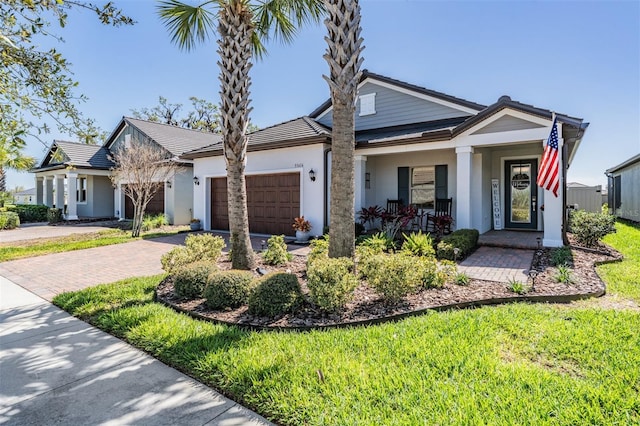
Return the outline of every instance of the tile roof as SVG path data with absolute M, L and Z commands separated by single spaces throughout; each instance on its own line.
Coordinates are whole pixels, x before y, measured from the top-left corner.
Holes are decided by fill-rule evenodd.
M 102 146 L 74 142 L 55 140 L 38 168 L 33 169 L 35 170 L 49 168 L 53 166 L 72 166 L 82 168 L 90 168 L 103 169 L 107 170 L 113 167 L 114 163 L 109 158 L 109 151 Z M 60 161 L 54 160 L 54 153 L 59 149 L 64 154 L 64 158 Z
M 123 117 L 123 121 L 135 127 L 151 139 L 170 152 L 173 156 L 179 156 L 190 151 L 221 142 L 223 137 L 219 134 L 211 133 L 188 129 L 161 123 L 147 121 L 129 117 Z
M 356 132 L 355 138 L 357 143 L 370 143 L 401 139 L 405 139 L 423 136 L 426 133 L 437 131 L 448 130 L 450 135 L 450 131 L 465 120 L 468 117 L 458 117 L 448 119 L 398 126 L 383 128 L 365 130 Z
M 286 145 L 292 142 L 297 141 L 312 140 L 317 137 L 331 137 L 331 130 L 307 116 L 303 116 L 295 119 L 272 126 L 255 131 L 248 135 L 248 150 L 256 149 L 260 149 L 260 147 L 277 143 Z M 200 157 L 204 154 L 213 153 L 222 150 L 222 141 L 187 153 L 185 153 L 182 158 L 191 158 Z

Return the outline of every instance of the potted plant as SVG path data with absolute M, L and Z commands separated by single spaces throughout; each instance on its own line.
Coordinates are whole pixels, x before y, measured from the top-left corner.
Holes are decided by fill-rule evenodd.
M 194 218 L 190 220 L 190 229 L 193 231 L 197 231 L 201 229 L 201 224 L 200 219 Z
M 310 236 L 311 225 L 309 221 L 304 219 L 304 215 L 300 217 L 295 217 L 292 227 L 296 232 L 296 240 L 300 242 L 307 242 Z

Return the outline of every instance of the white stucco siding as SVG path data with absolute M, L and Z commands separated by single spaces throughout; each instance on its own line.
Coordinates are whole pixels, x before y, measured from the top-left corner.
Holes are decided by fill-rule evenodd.
M 324 155 L 325 145 L 319 144 L 306 146 L 250 152 L 247 155 L 246 175 L 270 174 L 281 173 L 299 172 L 301 177 L 300 186 L 300 214 L 312 223 L 312 235 L 321 235 L 324 221 L 324 183 L 325 179 L 324 162 Z M 193 185 L 193 196 L 194 216 L 203 220 L 204 229 L 211 229 L 210 216 L 211 195 L 210 178 L 226 177 L 226 165 L 222 156 L 194 159 L 194 176 L 199 177 L 200 185 Z M 311 181 L 308 173 L 313 168 L 316 177 L 315 181 Z

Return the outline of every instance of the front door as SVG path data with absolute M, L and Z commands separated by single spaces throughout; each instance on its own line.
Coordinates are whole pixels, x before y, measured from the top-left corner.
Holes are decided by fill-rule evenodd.
M 526 159 L 524 160 L 510 160 L 505 162 L 505 177 L 506 181 L 505 190 L 505 204 L 506 208 L 505 227 L 515 229 L 526 229 L 537 230 L 537 187 L 536 183 L 537 171 L 537 159 Z

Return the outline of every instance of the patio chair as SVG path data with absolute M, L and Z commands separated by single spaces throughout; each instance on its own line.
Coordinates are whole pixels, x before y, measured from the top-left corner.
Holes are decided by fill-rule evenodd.
M 451 226 L 452 218 L 451 214 L 452 208 L 452 198 L 444 199 L 436 198 L 435 203 L 434 210 L 432 213 L 428 213 L 427 218 L 427 232 L 433 232 L 447 234 L 451 232 Z M 445 219 L 447 216 L 450 220 Z
M 393 215 L 397 215 L 403 205 L 403 201 L 400 199 L 393 200 L 391 199 L 387 199 L 387 203 L 386 212 L 389 214 Z

